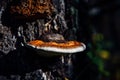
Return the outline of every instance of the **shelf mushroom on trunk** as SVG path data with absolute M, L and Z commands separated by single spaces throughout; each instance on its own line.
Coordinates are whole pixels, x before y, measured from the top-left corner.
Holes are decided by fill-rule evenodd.
M 58 39 L 57 36 L 58 38 L 59 34 L 51 34 L 54 35 L 53 38 L 50 34 L 51 37 L 49 37 L 53 39 L 54 37 L 54 40 L 49 41 L 51 42 L 46 42 L 41 40 L 37 40 L 31 41 L 27 43 L 27 46 L 35 50 L 40 54 L 44 56 L 48 56 L 63 55 L 70 54 L 80 52 L 85 50 L 86 46 L 82 43 L 75 41 L 70 41 L 60 40 L 61 38 Z M 57 37 L 57 41 L 55 40 Z
M 18 36 L 20 35 L 24 35 L 29 36 L 30 34 L 34 33 L 38 34 L 39 37 L 35 37 L 32 34 L 32 38 L 33 37 L 35 38 L 33 39 L 26 40 L 25 36 L 24 37 L 22 36 L 23 40 L 25 41 L 24 43 L 26 47 L 33 49 L 39 53 L 41 55 L 46 55 L 44 56 L 51 55 L 65 55 L 67 54 L 80 52 L 85 50 L 86 47 L 84 43 L 76 41 L 77 40 L 67 40 L 65 37 L 65 31 L 69 30 L 68 29 L 64 16 L 65 16 L 65 4 L 64 0 L 21 0 L 17 2 L 17 3 L 13 1 L 8 8 L 9 13 L 12 17 L 13 21 L 18 21 L 18 24 L 21 21 L 26 22 L 38 20 L 39 22 L 39 23 L 36 29 L 40 28 L 38 29 L 40 30 L 35 30 L 35 26 L 29 30 L 28 28 L 28 32 L 27 34 L 26 30 L 22 31 L 20 29 Z M 21 26 L 18 26 L 18 31 L 20 27 Z M 30 31 L 31 29 L 32 31 L 32 32 Z M 21 25 L 23 25 L 22 23 Z
M 6 79 L 11 76 L 11 80 L 21 78 L 25 80 L 37 79 L 52 80 L 56 79 L 57 80 L 67 80 L 67 78 L 70 78 L 73 72 L 72 67 L 73 67 L 72 62 L 72 58 L 71 54 L 79 52 L 84 51 L 86 47 L 84 43 L 80 42 L 73 38 L 69 39 L 67 38 L 72 35 L 75 36 L 74 34 L 70 33 L 69 34 L 70 28 L 67 24 L 66 25 L 67 20 L 65 20 L 65 1 L 63 0 L 7 0 L 9 1 L 6 6 L 5 6 L 1 12 L 0 19 L 1 19 L 0 28 L 0 65 L 0 77 L 2 76 L 1 75 L 5 75 Z

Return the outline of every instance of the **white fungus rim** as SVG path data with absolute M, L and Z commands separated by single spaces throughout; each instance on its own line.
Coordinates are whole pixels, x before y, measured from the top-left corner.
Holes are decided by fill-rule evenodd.
M 85 44 L 83 43 L 80 44 L 82 45 L 72 48 L 64 48 L 54 47 L 50 47 L 49 46 L 47 47 L 48 46 L 44 47 L 40 46 L 42 47 L 31 45 L 32 44 L 27 44 L 28 46 L 33 48 L 37 50 L 42 50 L 50 52 L 48 51 L 52 52 L 63 53 L 75 53 L 84 51 L 86 48 Z

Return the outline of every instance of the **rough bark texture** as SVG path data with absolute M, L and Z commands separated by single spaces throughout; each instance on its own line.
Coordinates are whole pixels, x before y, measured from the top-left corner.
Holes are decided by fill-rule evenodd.
M 6 5 L 8 1 L 9 4 L 12 0 L 7 1 L 3 0 L 2 1 L 0 7 L 1 8 L 0 15 L 0 80 L 67 80 L 67 77 L 70 78 L 72 69 L 71 55 L 65 56 L 58 56 L 50 58 L 51 57 L 44 57 L 37 54 L 33 51 L 25 46 L 26 43 L 32 40 L 39 39 L 45 39 L 41 38 L 47 34 L 52 34 L 57 33 L 63 36 L 64 36 L 65 39 L 70 40 L 70 39 L 66 37 L 65 32 L 66 34 L 70 31 L 67 32 L 68 27 L 67 26 L 64 18 L 65 14 L 65 5 L 64 0 L 52 0 L 54 6 L 57 10 L 55 14 L 49 18 L 45 18 L 41 19 L 41 18 L 30 21 L 28 19 L 22 20 L 20 20 L 11 15 L 9 11 L 7 11 L 9 7 L 9 5 Z M 49 23 L 50 27 L 48 26 L 43 26 L 48 23 Z

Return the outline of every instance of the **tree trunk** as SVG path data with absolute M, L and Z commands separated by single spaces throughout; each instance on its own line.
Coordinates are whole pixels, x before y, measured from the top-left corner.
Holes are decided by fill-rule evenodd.
M 0 80 L 66 80 L 71 79 L 72 73 L 72 66 L 71 57 L 72 55 L 49 57 L 42 56 L 38 54 L 33 50 L 30 49 L 25 46 L 26 42 L 34 40 L 39 38 L 43 38 L 45 36 L 41 36 L 43 35 L 55 33 L 57 33 L 61 35 L 64 35 L 65 39 L 68 38 L 70 39 L 67 40 L 74 39 L 73 36 L 71 38 L 67 37 L 69 35 L 73 35 L 73 33 L 65 35 L 63 34 L 70 32 L 66 24 L 65 17 L 65 4 L 64 0 L 52 0 L 51 4 L 49 4 L 49 7 L 52 3 L 52 5 L 50 9 L 46 7 L 46 8 L 48 11 L 48 12 L 45 16 L 44 14 L 43 16 L 41 11 L 35 12 L 34 10 L 36 7 L 37 6 L 39 7 L 39 5 L 34 5 L 30 3 L 28 4 L 34 7 L 35 8 L 30 7 L 30 6 L 27 7 L 28 11 L 28 13 L 27 12 L 21 11 L 19 9 L 23 9 L 22 8 L 28 6 L 26 5 L 23 6 L 22 2 L 25 2 L 25 0 L 21 0 L 17 2 L 18 1 L 12 0 L 2 0 L 0 3 L 0 9 L 1 7 L 0 16 Z M 60 26 L 58 27 L 48 27 L 47 25 L 47 28 L 43 27 L 44 24 L 49 22 L 50 21 L 51 21 L 51 24 Z M 14 10 L 13 11 L 11 10 L 11 6 L 12 4 Z M 16 7 L 18 6 L 18 10 L 19 12 L 17 12 Z M 37 15 L 38 13 L 42 15 L 42 16 Z M 32 10 L 33 8 L 33 11 L 33 12 L 30 11 Z M 27 4 L 27 1 L 31 1 L 29 0 L 26 1 Z M 53 9 L 55 10 L 51 10 L 51 8 Z M 27 14 L 30 12 L 32 12 L 29 14 Z M 43 6 L 42 10 L 44 8 Z M 47 32 L 45 31 L 46 29 L 47 31 Z M 48 1 L 50 0 L 45 0 Z M 41 1 L 43 0 L 39 0 Z

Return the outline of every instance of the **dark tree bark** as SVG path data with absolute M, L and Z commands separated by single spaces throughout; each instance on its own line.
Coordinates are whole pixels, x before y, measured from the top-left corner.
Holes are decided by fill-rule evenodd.
M 72 68 L 71 55 L 64 56 L 46 57 L 36 54 L 36 52 L 26 47 L 25 44 L 29 41 L 37 39 L 41 39 L 43 37 L 42 35 L 50 34 L 55 33 L 62 35 L 67 39 L 69 34 L 68 35 L 64 35 L 64 33 L 68 33 L 64 31 L 66 31 L 71 32 L 67 30 L 68 28 L 64 17 L 65 15 L 65 4 L 64 0 L 52 0 L 52 3 L 56 10 L 54 14 L 45 18 L 37 18 L 38 14 L 35 19 L 31 20 L 30 20 L 26 18 L 24 21 L 24 19 L 14 18 L 16 17 L 12 14 L 11 16 L 9 9 L 12 2 L 12 0 L 2 0 L 0 7 L 1 11 L 0 12 L 0 80 L 64 80 L 71 79 L 72 72 Z M 51 20 L 51 24 L 55 25 L 59 25 L 59 27 L 51 27 L 49 31 L 46 33 L 45 34 L 45 29 L 43 26 L 47 21 L 48 23 L 50 19 Z M 58 28 L 59 28 L 59 30 L 55 30 Z M 33 18 L 35 17 L 31 17 L 30 19 Z M 53 21 L 58 20 L 55 22 Z

